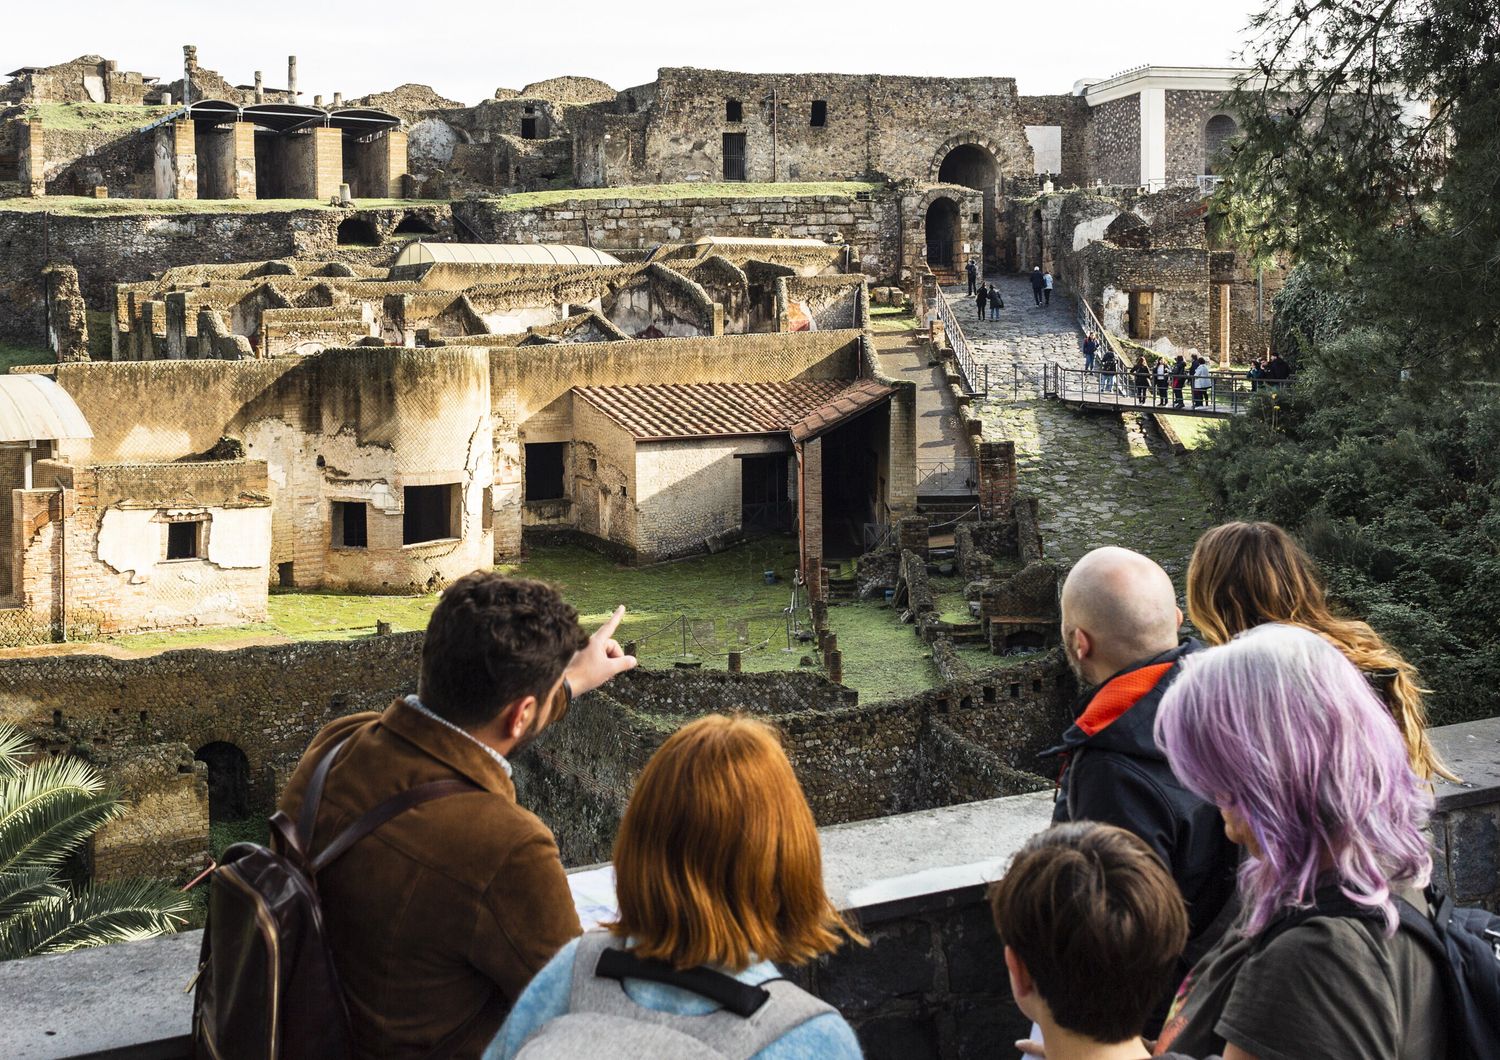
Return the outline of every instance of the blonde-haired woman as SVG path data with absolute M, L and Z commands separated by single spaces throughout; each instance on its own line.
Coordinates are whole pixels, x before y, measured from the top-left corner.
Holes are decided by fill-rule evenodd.
M 1188 617 L 1209 645 L 1222 645 L 1244 631 L 1266 623 L 1298 625 L 1324 637 L 1364 674 L 1391 712 L 1401 730 L 1414 772 L 1427 781 L 1436 776 L 1457 779 L 1440 761 L 1428 738 L 1426 711 L 1416 669 L 1382 639 L 1367 623 L 1335 615 L 1327 602 L 1325 590 L 1311 558 L 1282 527 L 1266 522 L 1231 522 L 1208 530 L 1196 543 L 1187 575 Z
M 613 849 L 619 917 L 606 931 L 588 933 L 563 949 L 526 988 L 486 1055 L 486 1060 L 516 1057 L 663 1055 L 680 1034 L 727 1055 L 767 1060 L 807 1057 L 858 1058 L 861 1051 L 847 1022 L 832 1008 L 781 978 L 775 963 L 804 964 L 859 936 L 844 923 L 824 892 L 819 841 L 811 811 L 774 729 L 754 719 L 709 715 L 682 728 L 665 742 L 640 774 Z M 599 1018 L 608 1017 L 614 1030 L 601 1036 Z

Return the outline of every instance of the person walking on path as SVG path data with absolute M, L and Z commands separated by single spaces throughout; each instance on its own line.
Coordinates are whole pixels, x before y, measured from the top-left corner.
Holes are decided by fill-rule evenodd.
M 990 297 L 988 285 L 982 284 L 978 287 L 976 298 L 978 320 L 983 321 L 985 317 L 986 306 Z
M 1053 276 L 1049 271 L 1043 274 L 1043 286 L 1044 304 L 1050 307 L 1050 301 L 1054 284 Z
M 1152 370 L 1155 393 L 1155 406 L 1164 407 L 1168 404 L 1169 372 L 1164 358 L 1157 358 Z
M 1113 392 L 1115 388 L 1115 376 L 1118 366 L 1117 358 L 1112 349 L 1106 348 L 1100 362 L 1100 393 Z
M 991 284 L 989 291 L 990 320 L 997 321 L 1000 319 L 1000 312 L 1004 307 L 1004 303 L 998 285 Z
M 1280 384 L 1285 383 L 1291 377 L 1291 368 L 1279 353 L 1273 353 L 1265 368 L 1264 377 L 1270 385 L 1272 390 L 1279 390 Z
M 1172 369 L 1171 380 L 1171 387 L 1173 394 L 1173 408 L 1183 408 L 1184 404 L 1182 392 L 1187 372 L 1187 366 L 1183 357 L 1180 353 L 1176 358 Z
M 1201 408 L 1209 402 L 1212 383 L 1210 373 L 1209 364 L 1206 358 L 1195 357 L 1195 367 L 1193 373 L 1193 408 Z
M 1083 343 L 1082 350 L 1084 358 L 1084 368 L 1085 372 L 1093 372 L 1097 352 L 1099 344 L 1093 335 L 1087 335 Z
M 1036 306 L 1043 306 L 1043 293 L 1045 282 L 1044 277 L 1039 266 L 1035 266 L 1031 275 L 1031 284 Z
M 977 292 L 978 270 L 976 264 L 972 258 L 968 260 L 965 268 L 968 280 L 968 294 L 973 297 Z
M 1139 355 L 1132 372 L 1137 404 L 1144 405 L 1150 382 L 1150 372 L 1143 355 Z

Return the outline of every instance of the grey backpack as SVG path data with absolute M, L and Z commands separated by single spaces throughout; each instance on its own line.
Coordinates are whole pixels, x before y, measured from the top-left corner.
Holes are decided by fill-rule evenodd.
M 589 932 L 580 939 L 575 956 L 568 1013 L 544 1024 L 522 1044 L 516 1060 L 577 1060 L 582 1057 L 649 1057 L 664 1060 L 747 1060 L 804 1022 L 836 1010 L 785 980 L 772 980 L 756 987 L 705 967 L 679 971 L 667 964 L 638 958 L 623 948 L 624 942 L 604 932 Z M 634 1002 L 623 989 L 625 977 L 675 985 L 724 1006 L 706 1015 L 678 1015 L 649 1009 Z

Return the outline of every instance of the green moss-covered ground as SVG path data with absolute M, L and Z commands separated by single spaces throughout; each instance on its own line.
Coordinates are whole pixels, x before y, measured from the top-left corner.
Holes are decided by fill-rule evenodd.
M 118 198 L 96 199 L 90 197 L 51 195 L 37 198 L 23 197 L 0 199 L 0 211 L 37 212 L 83 216 L 217 214 L 261 214 L 303 210 L 331 211 L 339 209 L 322 200 L 308 199 L 262 199 L 256 200 L 204 199 L 187 200 L 167 199 L 134 199 Z M 354 200 L 354 209 L 399 208 L 430 208 L 447 204 L 445 200 L 361 199 Z
M 623 642 L 634 641 L 644 665 L 665 668 L 682 661 L 724 669 L 729 650 L 741 650 L 745 670 L 755 672 L 798 668 L 803 657 L 812 657 L 812 646 L 789 633 L 786 609 L 792 601 L 790 579 L 796 567 L 795 543 L 788 537 L 758 539 L 718 554 L 643 568 L 624 566 L 579 546 L 533 548 L 522 560 L 498 568 L 509 574 L 539 579 L 560 586 L 588 629 L 602 623 L 619 603 L 628 609 L 617 636 Z M 258 625 L 121 636 L 112 643 L 137 652 L 189 647 L 226 647 L 288 640 L 352 638 L 371 634 L 377 621 L 389 621 L 395 631 L 424 629 L 438 595 L 372 596 L 313 591 L 271 591 L 268 622 Z M 881 603 L 843 603 L 830 609 L 830 627 L 838 634 L 846 682 L 868 701 L 907 695 L 939 684 L 927 647 Z M 766 584 L 766 570 L 775 571 L 775 584 Z
M 121 133 L 148 125 L 181 108 L 177 106 L 152 106 L 100 103 L 67 102 L 63 103 L 42 103 L 30 105 L 21 117 L 27 120 L 40 120 L 45 131 L 66 131 L 70 132 L 117 131 Z
M 568 202 L 608 199 L 656 200 L 686 198 L 751 198 L 774 197 L 841 196 L 851 197 L 857 193 L 882 191 L 887 185 L 870 182 L 753 183 L 749 182 L 701 183 L 686 183 L 595 188 L 570 188 L 518 193 L 489 200 L 495 208 L 507 212 L 557 205 Z
M 0 374 L 6 373 L 13 367 L 19 366 L 52 363 L 56 362 L 56 356 L 50 351 L 44 348 L 15 345 L 0 341 Z

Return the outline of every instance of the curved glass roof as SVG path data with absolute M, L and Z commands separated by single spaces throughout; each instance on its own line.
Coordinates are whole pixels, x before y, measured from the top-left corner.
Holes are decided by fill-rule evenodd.
M 395 261 L 395 266 L 433 263 L 509 264 L 548 264 L 606 266 L 621 265 L 620 260 L 607 253 L 591 248 L 570 245 L 536 244 L 511 245 L 487 244 L 430 243 L 419 241 L 407 245 Z

